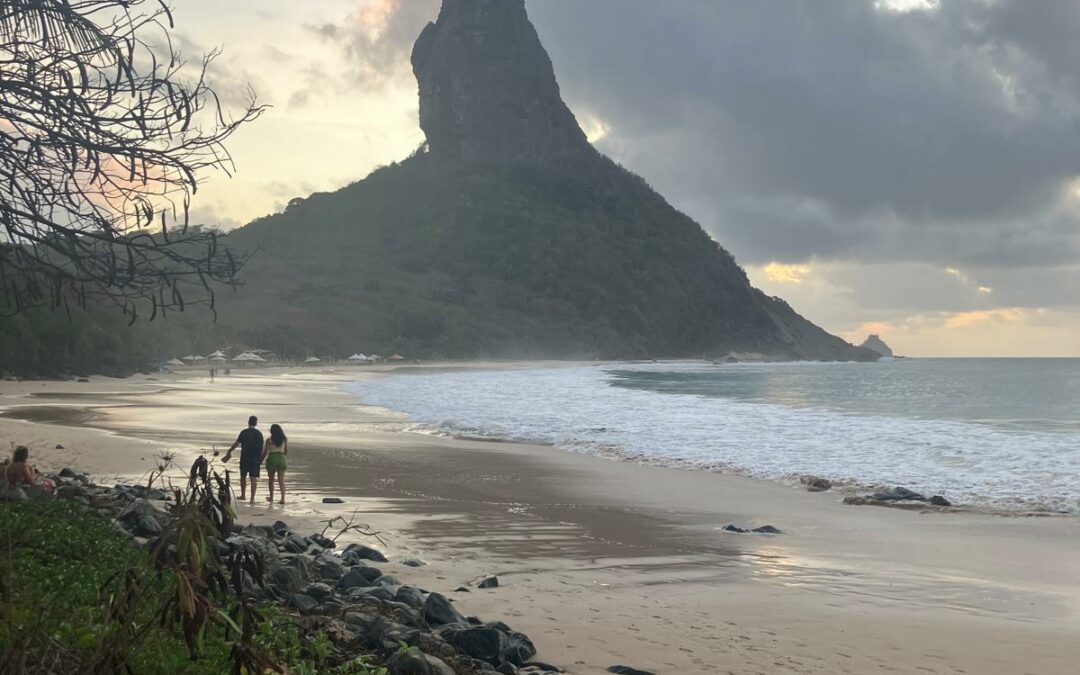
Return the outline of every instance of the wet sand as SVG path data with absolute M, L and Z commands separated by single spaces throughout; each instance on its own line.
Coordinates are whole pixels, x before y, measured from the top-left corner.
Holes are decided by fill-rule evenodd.
M 206 377 L 171 376 L 85 383 L 0 383 L 0 431 L 13 442 L 30 443 L 34 460 L 43 467 L 75 466 L 101 476 L 139 477 L 149 470 L 158 452 L 175 452 L 183 465 L 201 451 L 227 448 L 251 412 L 260 415 L 262 428 L 279 421 L 290 435 L 289 505 L 281 507 L 260 501 L 240 508 L 240 520 L 265 523 L 280 519 L 315 530 L 320 520 L 355 512 L 382 532 L 392 559 L 421 558 L 430 564 L 418 569 L 384 565 L 401 579 L 454 596 L 463 613 L 503 619 L 535 639 L 542 659 L 579 674 L 600 673 L 616 662 L 665 673 L 1074 673 L 1080 653 L 1080 518 L 1022 518 L 973 513 L 925 513 L 840 505 L 837 494 L 811 494 L 786 486 L 719 474 L 672 470 L 582 456 L 547 447 L 450 439 L 404 431 L 403 420 L 392 413 L 362 407 L 338 387 L 358 376 L 378 376 L 378 370 L 330 369 L 242 371 L 211 384 Z M 777 526 L 785 532 L 777 536 L 734 535 L 719 531 L 727 523 Z M 486 573 L 498 574 L 503 586 L 496 590 L 454 594 L 452 590 Z M 343 506 L 321 505 L 324 495 L 344 498 Z

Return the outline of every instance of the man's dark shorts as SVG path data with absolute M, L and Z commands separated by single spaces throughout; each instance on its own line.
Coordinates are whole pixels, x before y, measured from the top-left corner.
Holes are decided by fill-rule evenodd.
M 249 475 L 253 478 L 259 478 L 261 466 L 261 453 L 254 455 L 246 455 L 242 454 L 240 460 L 240 473 L 242 479 Z

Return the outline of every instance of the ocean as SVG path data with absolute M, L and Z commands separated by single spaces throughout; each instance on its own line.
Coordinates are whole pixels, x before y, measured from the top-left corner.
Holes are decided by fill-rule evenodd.
M 397 412 L 408 430 L 540 443 L 564 450 L 685 469 L 728 472 L 791 483 L 804 474 L 828 478 L 853 488 L 896 485 L 981 508 L 1080 512 L 1080 359 L 910 359 L 867 364 L 847 363 L 708 364 L 699 362 L 629 363 L 524 369 L 466 370 L 424 374 L 393 374 L 346 386 L 364 404 Z

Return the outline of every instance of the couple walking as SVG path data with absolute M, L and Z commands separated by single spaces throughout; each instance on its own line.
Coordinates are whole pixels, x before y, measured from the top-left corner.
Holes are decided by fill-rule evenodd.
M 269 495 L 266 501 L 273 502 L 276 477 L 280 495 L 280 504 L 285 504 L 285 474 L 287 467 L 288 440 L 280 425 L 276 424 L 271 425 L 269 438 L 264 439 L 262 432 L 257 428 L 258 418 L 252 415 L 248 421 L 248 427 L 241 432 L 224 457 L 223 462 L 228 463 L 234 450 L 239 446 L 241 450 L 240 461 L 240 482 L 241 488 L 240 501 L 245 500 L 246 496 L 248 475 L 251 477 L 250 503 L 254 504 L 257 484 L 261 468 L 264 463 L 268 474 Z

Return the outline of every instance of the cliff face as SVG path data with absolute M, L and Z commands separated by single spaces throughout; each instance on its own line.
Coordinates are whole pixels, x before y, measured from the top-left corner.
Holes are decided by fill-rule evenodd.
M 561 97 L 552 64 L 526 14 L 524 0 L 445 0 L 437 20 L 423 30 L 411 55 L 420 93 L 420 124 L 428 139 L 427 150 L 337 192 L 294 201 L 285 213 L 255 222 L 231 236 L 234 246 L 264 251 L 247 267 L 244 291 L 220 313 L 243 332 L 238 338 L 285 353 L 301 349 L 320 354 L 361 350 L 438 356 L 627 357 L 695 356 L 741 351 L 791 358 L 837 360 L 877 358 L 814 326 L 782 301 L 755 290 L 732 256 L 640 179 L 594 150 Z M 281 274 L 280 260 L 289 261 L 289 274 Z
M 593 152 L 572 113 L 561 99 L 552 64 L 526 14 L 524 0 L 445 0 L 437 21 L 426 26 L 415 45 L 411 62 L 419 85 L 421 127 L 426 134 L 431 155 L 436 158 L 472 162 L 528 161 L 540 162 Z

